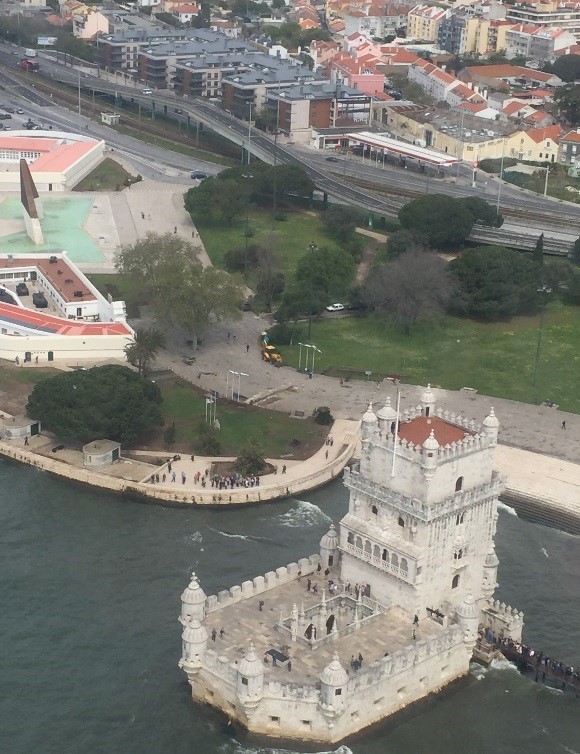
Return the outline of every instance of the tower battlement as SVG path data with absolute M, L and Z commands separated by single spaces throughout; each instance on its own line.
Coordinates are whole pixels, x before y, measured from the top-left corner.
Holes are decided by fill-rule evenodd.
M 482 423 L 435 407 L 435 396 L 429 387 L 421 397 L 421 405 L 400 413 L 387 402 L 375 415 L 371 405 L 361 420 L 362 453 L 360 462 L 344 472 L 344 482 L 350 494 L 348 508 L 336 531 L 333 525 L 320 541 L 320 552 L 206 597 L 195 575 L 182 596 L 182 668 L 186 673 L 195 699 L 214 706 L 252 731 L 269 736 L 335 743 L 465 675 L 482 627 L 517 640 L 521 637 L 523 614 L 492 597 L 497 586 L 498 561 L 494 548 L 498 496 L 503 482 L 492 465 L 499 424 L 492 409 Z

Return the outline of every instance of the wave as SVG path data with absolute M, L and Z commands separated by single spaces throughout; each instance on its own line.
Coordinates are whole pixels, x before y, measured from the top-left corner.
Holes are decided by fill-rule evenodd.
M 546 558 L 549 558 L 549 554 L 548 553 L 544 547 L 542 547 L 541 550 L 542 553 L 544 554 Z
M 332 523 L 333 519 L 329 516 L 320 508 L 311 502 L 297 499 L 296 501 L 297 505 L 278 517 L 279 525 L 294 528 L 318 525 L 325 523 Z
M 247 541 L 271 541 L 267 539 L 262 537 L 246 535 L 232 533 L 226 532 L 212 528 L 213 527 L 208 527 L 209 530 L 224 537 L 228 538 L 232 538 L 241 539 Z
M 190 535 L 185 536 L 186 541 L 188 541 L 194 543 L 202 543 L 203 539 L 203 537 L 200 531 L 196 531 Z
M 257 747 L 245 745 L 232 739 L 231 744 L 232 748 L 230 748 L 230 743 L 225 744 L 219 748 L 225 753 L 232 752 L 232 754 L 300 754 L 293 750 L 265 747 Z M 332 750 L 327 750 L 316 752 L 316 754 L 353 754 L 352 750 L 347 745 L 341 745 L 337 748 Z
M 497 506 L 498 510 L 502 510 L 513 516 L 518 517 L 518 515 L 515 509 L 501 502 L 498 502 Z
M 514 671 L 519 674 L 519 672 L 515 664 L 505 658 L 496 658 L 491 661 L 490 668 L 494 670 L 507 670 Z

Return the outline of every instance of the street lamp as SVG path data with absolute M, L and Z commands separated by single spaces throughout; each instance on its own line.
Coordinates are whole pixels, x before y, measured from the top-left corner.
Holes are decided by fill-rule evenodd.
M 502 154 L 501 158 L 498 188 L 497 205 L 496 210 L 499 218 L 500 210 L 501 189 L 502 185 L 504 165 L 506 141 L 504 137 L 502 147 Z
M 249 205 L 250 185 L 248 182 L 247 186 L 246 197 L 246 209 L 245 232 L 245 243 L 244 266 L 244 280 L 247 276 L 248 248 L 249 228 Z M 254 176 L 250 174 L 242 174 L 242 178 L 247 180 L 251 180 Z
M 238 379 L 237 402 L 240 402 L 241 386 L 241 377 L 248 377 L 249 375 L 245 373 L 233 370 L 228 370 L 227 376 L 226 387 L 226 398 L 228 397 L 228 393 L 230 388 L 229 383 L 229 375 L 232 374 L 231 391 L 231 396 L 232 402 L 234 399 L 235 377 L 239 378 Z
M 543 331 L 543 325 L 546 306 L 546 299 L 543 297 L 551 294 L 552 290 L 549 286 L 543 285 L 537 289 L 537 292 L 542 294 L 542 302 L 540 310 L 540 319 L 539 324 L 537 345 L 533 376 L 533 385 L 535 388 L 537 373 L 541 352 L 541 347 Z

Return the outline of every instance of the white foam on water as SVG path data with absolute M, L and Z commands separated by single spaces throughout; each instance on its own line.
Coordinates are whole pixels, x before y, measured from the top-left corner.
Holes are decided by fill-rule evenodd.
M 196 531 L 190 535 L 185 536 L 186 541 L 188 541 L 194 543 L 200 543 L 203 541 L 203 537 L 200 531 Z
M 327 522 L 332 524 L 332 518 L 325 513 L 316 505 L 308 501 L 300 500 L 296 500 L 296 505 L 285 513 L 279 516 L 280 525 L 292 528 L 297 528 L 321 524 Z
M 229 538 L 241 539 L 247 541 L 271 541 L 266 538 L 254 536 L 231 533 L 215 529 L 211 527 L 206 527 L 211 531 L 224 537 Z
M 549 558 L 549 554 L 548 553 L 544 547 L 542 547 L 541 550 L 542 553 L 544 554 L 546 558 Z
M 471 663 L 470 670 L 471 675 L 477 679 L 475 680 L 482 680 L 486 676 L 489 669 L 488 668 L 477 663 Z
M 232 739 L 231 744 L 234 747 L 230 750 L 230 743 L 221 745 L 220 750 L 224 752 L 232 752 L 235 754 L 299 754 L 292 750 L 276 748 L 271 748 L 247 746 Z M 347 745 L 341 745 L 336 749 L 317 752 L 315 754 L 353 754 L 352 750 Z
M 520 673 L 514 663 L 504 658 L 496 658 L 492 660 L 490 665 L 491 669 L 498 670 L 506 670 L 515 671 L 516 673 Z
M 501 502 L 498 502 L 497 507 L 500 510 L 502 510 L 513 516 L 518 517 L 518 515 L 515 509 Z

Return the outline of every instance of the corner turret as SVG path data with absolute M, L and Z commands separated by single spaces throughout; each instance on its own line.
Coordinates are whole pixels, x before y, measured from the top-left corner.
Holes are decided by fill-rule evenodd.
M 339 553 L 338 549 L 339 545 L 339 537 L 334 525 L 332 524 L 328 532 L 320 539 L 320 550 L 321 566 L 325 569 L 331 567 L 337 563 Z
M 483 430 L 486 435 L 490 438 L 490 444 L 494 445 L 497 444 L 498 432 L 500 423 L 495 414 L 493 406 L 488 416 L 484 419 L 483 424 Z
M 327 721 L 328 727 L 332 728 L 334 724 L 334 719 L 342 713 L 345 705 L 345 694 L 348 681 L 348 673 L 340 662 L 338 653 L 334 652 L 332 662 L 325 667 L 320 677 L 321 685 L 321 710 Z
M 398 415 L 396 409 L 392 406 L 390 397 L 387 397 L 384 406 L 376 413 L 379 429 L 383 433 L 390 433 L 394 422 L 396 422 Z
M 429 383 L 426 390 L 423 393 L 420 398 L 421 408 L 422 414 L 427 417 L 432 416 L 434 411 L 435 403 L 436 400 L 434 392 L 432 391 L 430 383 Z
M 206 614 L 205 609 L 206 597 L 205 593 L 201 587 L 195 572 L 192 571 L 191 580 L 188 586 L 184 591 L 181 598 L 182 606 L 181 615 L 182 621 L 188 622 L 195 619 L 202 623 Z
M 437 466 L 437 453 L 440 446 L 437 440 L 435 439 L 434 430 L 431 429 L 429 436 L 423 443 L 421 458 L 421 466 L 426 477 L 432 477 Z
M 202 666 L 207 648 L 208 635 L 205 629 L 196 618 L 189 623 L 183 621 L 184 628 L 182 634 L 182 657 L 179 663 L 179 667 L 185 670 L 189 678 L 199 672 Z
M 263 663 L 257 655 L 253 643 L 250 643 L 249 649 L 243 660 L 240 663 L 237 670 L 237 693 L 247 715 L 250 717 L 258 706 L 263 697 L 264 689 L 264 667 Z
M 467 648 L 472 652 L 476 644 L 480 619 L 480 608 L 474 600 L 472 593 L 468 592 L 467 596 L 463 602 L 459 604 L 456 610 L 456 618 L 459 625 L 463 631 L 464 637 L 464 642 Z
M 493 548 L 486 557 L 484 564 L 482 590 L 481 590 L 484 597 L 488 599 L 492 596 L 497 586 L 497 574 L 499 561 Z
M 361 422 L 361 432 L 363 441 L 370 439 L 377 426 L 377 417 L 373 410 L 372 400 L 363 416 Z

